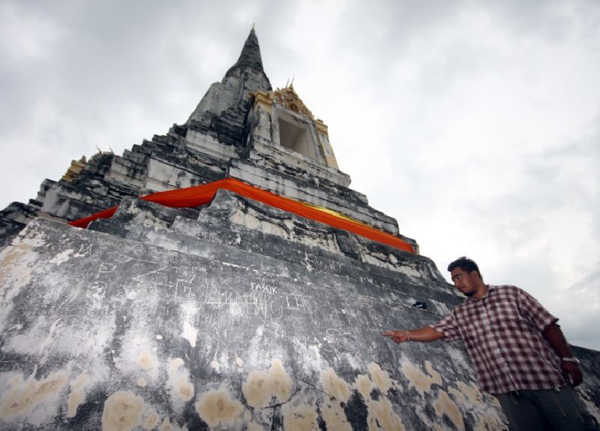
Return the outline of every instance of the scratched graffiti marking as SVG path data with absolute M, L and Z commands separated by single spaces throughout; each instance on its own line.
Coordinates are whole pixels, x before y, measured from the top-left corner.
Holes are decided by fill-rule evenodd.
M 335 328 L 328 328 L 325 333 L 325 341 L 328 343 L 323 345 L 323 349 L 335 353 L 343 352 L 350 353 L 357 353 L 357 348 L 358 340 L 356 336 L 349 332 L 345 331 L 341 331 Z
M 200 299 L 201 303 L 219 308 L 228 308 L 230 315 L 260 317 L 264 323 L 273 320 L 278 320 L 282 318 L 284 313 L 284 308 L 274 295 L 270 293 L 266 293 L 269 289 L 272 293 L 277 287 L 271 286 L 266 290 L 262 288 L 248 292 L 242 292 L 236 289 L 216 285 L 213 283 L 207 283 L 206 288 Z
M 258 291 L 270 294 L 272 294 L 272 295 L 277 293 L 277 286 L 273 286 L 268 284 L 257 283 L 251 282 L 251 286 L 252 290 Z
M 101 274 L 105 274 L 114 272 L 117 267 L 117 265 L 112 263 L 102 262 L 99 267 L 98 270 L 97 276 L 100 276 Z

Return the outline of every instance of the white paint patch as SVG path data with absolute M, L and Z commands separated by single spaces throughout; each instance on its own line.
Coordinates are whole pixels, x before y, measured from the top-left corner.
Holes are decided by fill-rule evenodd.
M 362 249 L 360 254 L 364 261 L 369 264 L 385 268 L 394 271 L 398 271 L 398 267 L 388 260 L 388 255 L 381 253 L 374 252 L 366 249 Z
M 362 249 L 360 253 L 364 261 L 370 264 L 388 269 L 393 271 L 402 273 L 413 278 L 420 278 L 423 276 L 420 271 L 413 267 L 406 264 L 400 266 L 398 260 L 393 254 L 387 254 L 373 251 L 366 249 Z
M 80 374 L 76 379 L 71 382 L 71 391 L 68 398 L 67 403 L 68 410 L 67 413 L 67 418 L 72 418 L 76 416 L 77 410 L 80 405 L 84 403 L 85 399 L 85 393 L 84 389 L 91 381 L 91 377 L 87 374 Z
M 452 360 L 452 363 L 458 366 L 461 370 L 470 372 L 472 369 L 472 367 L 467 360 L 466 355 L 463 351 L 456 348 L 450 345 L 447 345 L 446 350 Z
M 42 358 L 41 357 L 45 350 L 52 344 L 53 340 L 52 336 L 60 319 L 55 320 L 52 324 L 46 320 L 46 316 L 39 316 L 30 327 L 28 331 L 24 333 L 15 335 L 12 338 L 5 340 L 4 349 L 16 353 L 29 355 Z
M 210 364 L 211 368 L 213 368 L 218 374 L 220 371 L 221 366 L 220 363 L 218 361 L 212 361 Z
M 243 367 L 244 363 L 242 359 L 238 358 L 236 358 L 236 363 L 238 367 Z
M 222 262 L 223 265 L 226 266 L 232 267 L 239 268 L 247 269 L 248 267 L 247 266 L 239 265 L 228 262 Z
M 132 379 L 142 377 L 149 381 L 155 382 L 158 379 L 160 366 L 153 343 L 154 339 L 147 331 L 144 326 L 144 320 L 136 316 L 132 316 L 132 326 L 124 335 L 122 339 L 120 356 L 115 361 L 121 372 L 125 375 L 130 375 Z
M 242 225 L 253 230 L 258 230 L 268 234 L 275 235 L 284 239 L 323 249 L 339 254 L 341 253 L 334 236 L 325 232 L 317 232 L 305 231 L 303 235 L 297 235 L 294 228 L 296 225 L 295 220 L 287 219 L 282 222 L 271 219 L 267 219 L 252 208 L 248 208 L 246 212 L 238 210 L 229 215 L 231 222 Z M 304 259 L 308 262 L 308 257 Z M 310 266 L 307 262 L 305 265 Z
M 309 345 L 303 342 L 294 342 L 295 351 L 297 356 L 295 363 L 301 366 L 305 375 L 319 375 L 321 371 L 329 367 L 328 363 L 321 357 L 319 346 L 315 344 Z
M 190 302 L 185 302 L 181 307 L 182 322 L 183 330 L 181 336 L 189 342 L 192 348 L 196 347 L 196 342 L 198 331 L 195 326 L 196 316 L 198 312 L 198 308 L 194 303 Z
M 39 359 L 40 364 L 45 364 L 48 358 L 48 354 L 51 346 L 54 340 L 53 336 L 56 330 L 57 326 L 61 319 L 62 318 L 57 318 L 54 322 L 51 327 L 47 336 L 44 340 L 40 345 L 39 350 L 39 355 L 41 356 L 40 361 Z
M 69 260 L 69 256 L 74 253 L 74 250 L 70 249 L 62 251 L 53 258 L 49 260 L 49 263 L 52 264 L 59 266 L 63 263 Z
M 192 326 L 189 322 L 184 322 L 183 327 L 183 331 L 181 335 L 184 338 L 189 342 L 192 348 L 195 347 L 197 338 L 198 330 Z
M 308 356 L 308 361 L 312 366 L 318 370 L 323 369 L 325 368 L 322 356 L 321 357 L 319 346 L 317 345 L 310 345 L 307 352 Z
M 362 364 L 361 363 L 358 359 L 358 355 L 350 353 L 351 352 L 345 352 L 343 356 L 345 360 L 353 369 L 357 369 L 361 368 Z
M 422 276 L 422 274 L 416 269 L 406 265 L 399 268 L 399 272 L 403 273 L 409 276 L 416 277 L 418 278 Z
M 6 320 L 14 305 L 13 298 L 18 294 L 20 289 L 27 285 L 30 282 L 38 262 L 38 253 L 32 250 L 38 246 L 44 244 L 43 236 L 34 231 L 34 234 L 39 236 L 32 238 L 26 238 L 19 236 L 13 240 L 12 244 L 4 248 L 0 253 L 0 297 L 2 300 L 0 303 L 0 328 L 3 328 Z M 37 222 L 33 221 L 24 229 L 29 235 Z
M 440 315 L 445 315 L 450 313 L 450 311 L 449 307 L 445 303 L 431 299 L 429 301 L 433 304 Z

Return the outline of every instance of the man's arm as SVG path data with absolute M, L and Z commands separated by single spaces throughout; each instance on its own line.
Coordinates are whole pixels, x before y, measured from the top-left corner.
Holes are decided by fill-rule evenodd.
M 545 327 L 542 333 L 556 352 L 560 358 L 569 358 L 573 357 L 572 353 L 569 346 L 559 325 L 552 323 Z M 561 361 L 561 368 L 567 381 L 571 380 L 572 384 L 576 386 L 583 382 L 583 376 L 579 366 L 576 362 Z
M 428 342 L 438 340 L 444 338 L 444 335 L 436 330 L 429 326 L 426 326 L 418 329 L 408 330 L 393 330 L 384 332 L 383 335 L 389 337 L 397 343 L 401 343 L 409 341 Z

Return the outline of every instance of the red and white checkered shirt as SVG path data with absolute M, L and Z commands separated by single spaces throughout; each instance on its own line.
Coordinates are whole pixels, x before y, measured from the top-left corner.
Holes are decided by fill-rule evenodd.
M 487 295 L 483 299 L 469 298 L 440 321 L 431 326 L 449 340 L 463 339 L 465 343 L 470 357 L 475 366 L 482 389 L 488 393 L 497 394 L 520 390 L 534 390 L 554 388 L 565 384 L 560 367 L 560 359 L 542 334 L 543 329 L 559 320 L 552 315 L 533 297 L 521 289 L 514 286 L 490 286 Z

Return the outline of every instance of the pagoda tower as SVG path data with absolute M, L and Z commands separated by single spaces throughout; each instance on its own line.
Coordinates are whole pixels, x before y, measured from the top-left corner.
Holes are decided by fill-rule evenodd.
M 325 430 L 501 430 L 507 427 L 494 398 L 478 391 L 473 369 L 460 342 L 396 345 L 380 335 L 384 330 L 419 326 L 435 322 L 462 301 L 429 258 L 419 254 L 417 242 L 400 234 L 397 220 L 369 206 L 366 196 L 350 188 L 350 176 L 340 170 L 324 122 L 314 116 L 291 85 L 274 90 L 263 68 L 257 36 L 252 29 L 237 61 L 220 81 L 211 86 L 187 121 L 119 155 L 102 152 L 72 163 L 62 180 L 44 180 L 36 199 L 9 205 L 0 215 L 0 430 L 59 430 L 84 429 L 121 430 Z M 590 378 L 579 389 L 590 410 L 600 413 L 600 387 Z M 598 352 L 576 348 L 585 370 L 598 381 Z

